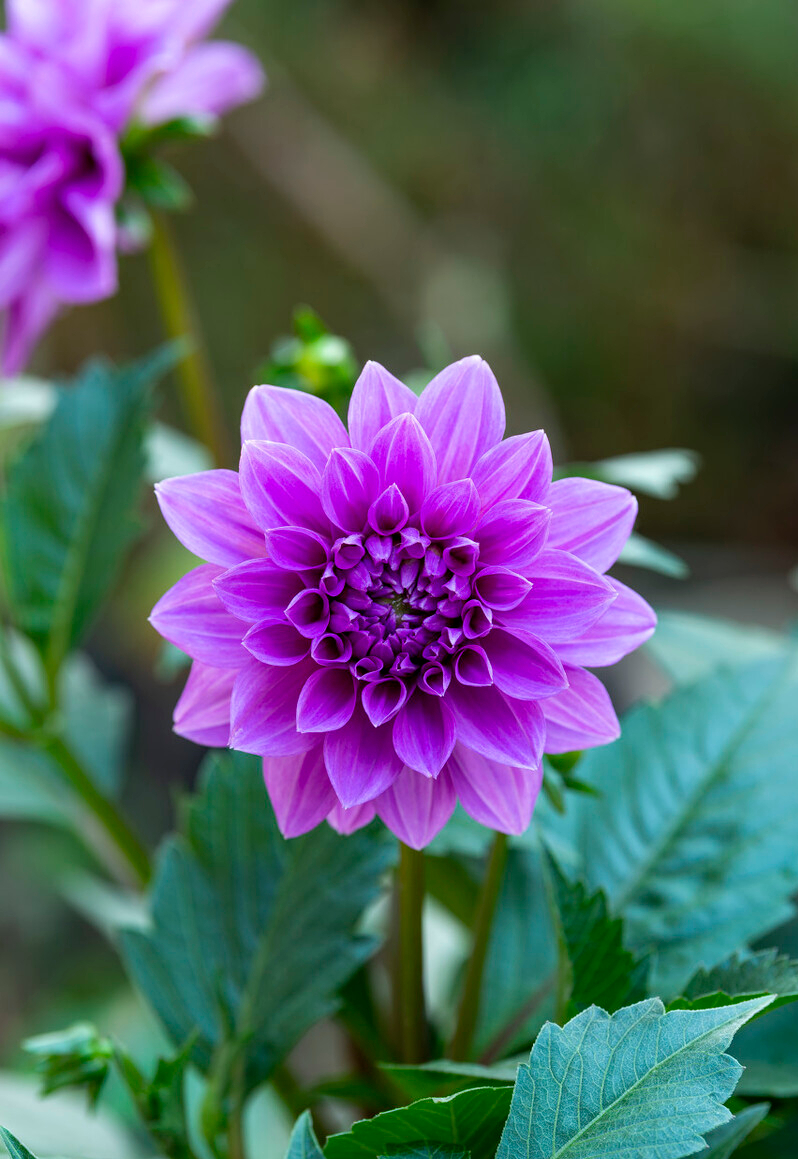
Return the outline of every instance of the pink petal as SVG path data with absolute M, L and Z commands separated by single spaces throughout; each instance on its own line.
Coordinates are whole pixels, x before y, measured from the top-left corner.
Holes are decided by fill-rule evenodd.
M 243 638 L 243 644 L 248 653 L 262 663 L 282 667 L 292 666 L 308 655 L 310 648 L 309 641 L 297 631 L 296 627 L 282 619 L 269 619 L 253 625 Z
M 293 838 L 308 832 L 322 822 L 337 802 L 324 765 L 321 744 L 307 753 L 289 757 L 268 757 L 263 760 L 264 779 L 279 828 L 284 837 Z
M 493 684 L 493 671 L 484 648 L 477 645 L 469 645 L 458 650 L 455 660 L 455 676 L 460 683 L 476 687 L 485 687 Z
M 364 685 L 362 693 L 362 705 L 372 724 L 377 727 L 394 718 L 404 704 L 407 698 L 407 688 L 404 682 L 394 677 L 386 677 Z
M 573 665 L 588 667 L 601 667 L 617 663 L 620 659 L 637 648 L 650 638 L 656 627 L 656 614 L 643 598 L 616 579 L 608 579 L 618 594 L 616 599 L 598 620 L 580 638 L 557 646 L 557 652 L 562 660 Z
M 362 452 L 351 448 L 334 450 L 324 470 L 322 481 L 322 501 L 326 514 L 333 523 L 346 532 L 363 532 L 370 506 L 382 490 L 378 470 L 369 456 Z
M 227 612 L 215 592 L 212 581 L 220 575 L 220 569 L 209 563 L 194 569 L 182 578 L 158 601 L 150 616 L 150 622 L 161 635 L 192 658 L 217 668 L 240 668 L 246 661 L 246 655 L 241 645 L 244 629 L 242 622 Z
M 539 764 L 537 738 L 529 736 L 510 704 L 496 687 L 471 687 L 452 682 L 444 700 L 454 714 L 458 740 L 466 746 L 493 760 L 532 769 Z
M 552 484 L 547 501 L 553 512 L 548 544 L 576 555 L 600 572 L 605 572 L 616 561 L 632 530 L 637 512 L 637 501 L 631 493 L 622 487 L 584 478 L 566 478 Z
M 492 668 L 494 683 L 504 693 L 514 698 L 535 700 L 549 697 L 566 688 L 568 683 L 563 667 L 555 651 L 541 640 L 530 637 L 517 635 L 495 628 L 484 639 L 482 645 Z
M 252 517 L 263 530 L 290 525 L 306 527 L 326 535 L 329 531 L 329 523 L 321 505 L 321 475 L 309 458 L 288 444 L 252 440 L 243 444 L 240 467 L 241 492 Z
M 256 623 L 269 617 L 280 618 L 287 605 L 303 587 L 302 581 L 297 575 L 275 566 L 271 561 L 258 559 L 244 562 L 220 574 L 213 582 L 214 590 L 227 611 L 245 621 Z
M 620 736 L 620 725 L 606 689 L 596 676 L 581 669 L 565 667 L 570 685 L 567 690 L 541 703 L 546 722 L 546 751 L 554 754 L 575 751 L 609 743 Z
M 402 763 L 396 755 L 391 737 L 392 725 L 387 724 L 374 728 L 362 708 L 357 706 L 350 721 L 337 731 L 327 734 L 325 741 L 325 761 L 328 773 L 340 803 L 347 809 L 371 801 L 389 787 L 401 770 Z
M 329 540 L 316 532 L 303 527 L 288 526 L 273 528 L 263 533 L 266 549 L 270 558 L 277 567 L 291 571 L 302 571 L 322 568 L 326 565 L 329 555 Z
M 265 80 L 262 68 L 254 55 L 239 45 L 222 41 L 214 41 L 210 43 L 196 45 L 188 51 L 180 62 L 164 76 L 158 78 L 145 93 L 138 112 L 143 124 L 158 125 L 178 118 L 207 116 L 218 117 L 235 107 L 254 99 L 263 89 Z
M 495 611 L 508 611 L 517 607 L 531 588 L 531 581 L 503 567 L 494 565 L 482 569 L 474 579 L 474 593 L 483 604 Z
M 234 685 L 231 703 L 231 726 L 230 747 L 263 756 L 288 756 L 308 751 L 319 743 L 314 734 L 300 734 L 296 727 L 297 701 L 302 688 L 315 667 L 310 661 L 303 661 L 289 668 L 270 667 L 252 658 L 240 672 Z
M 335 830 L 343 835 L 350 835 L 357 830 L 366 826 L 373 820 L 376 814 L 376 805 L 372 802 L 348 809 L 338 804 L 333 807 L 327 817 L 328 824 Z
M 555 644 L 579 638 L 603 615 L 617 596 L 617 592 L 607 579 L 577 557 L 561 551 L 547 549 L 538 556 L 530 573 L 532 588 L 516 608 L 497 613 L 497 620 L 511 631 L 522 630 Z
M 480 560 L 486 563 L 505 566 L 509 569 L 525 573 L 529 571 L 546 542 L 551 515 L 548 508 L 527 500 L 505 500 L 493 506 L 478 523 L 474 536 L 480 546 Z
M 545 504 L 552 479 L 552 453 L 544 431 L 539 430 L 506 439 L 483 454 L 475 464 L 471 474 L 479 493 L 483 511 L 498 502 L 510 499 L 525 499 Z
M 456 795 L 449 776 L 445 768 L 435 780 L 421 775 L 408 768 L 404 768 L 390 788 L 379 797 L 376 803 L 379 815 L 388 828 L 406 845 L 418 850 L 428 845 L 450 819 L 456 803 Z
M 466 812 L 480 824 L 507 834 L 520 835 L 528 829 L 534 807 L 543 780 L 542 765 L 535 769 L 518 769 L 490 760 L 458 744 L 447 766 L 457 795 Z
M 241 420 L 241 443 L 251 440 L 263 440 L 290 445 L 304 454 L 320 472 L 324 470 L 328 457 L 334 448 L 349 446 L 349 438 L 341 420 L 329 404 L 313 395 L 297 390 L 266 385 L 253 387 L 247 396 Z
M 378 469 L 382 486 L 386 488 L 395 484 L 406 499 L 411 513 L 419 510 L 428 494 L 435 486 L 437 475 L 435 455 L 428 437 L 415 417 L 410 414 L 403 414 L 392 420 L 380 430 L 370 449 L 370 456 Z
M 368 521 L 371 527 L 379 534 L 390 535 L 398 531 L 406 525 L 409 515 L 409 509 L 406 499 L 396 484 L 392 484 L 372 503 L 368 513 Z
M 434 377 L 424 390 L 416 408 L 416 417 L 428 434 L 437 458 L 439 482 L 468 477 L 477 459 L 501 440 L 505 427 L 505 412 L 501 393 L 491 369 L 479 356 L 471 356 L 451 365 Z
M 404 413 L 414 413 L 418 400 L 411 390 L 378 363 L 370 361 L 366 364 L 353 389 L 348 412 L 348 424 L 352 446 L 367 452 L 380 429 L 394 418 Z
M 155 489 L 162 514 L 173 533 L 188 550 L 203 559 L 228 568 L 247 560 L 265 556 L 265 546 L 262 532 L 257 527 L 242 498 L 238 474 L 232 470 L 218 469 L 165 480 L 156 485 Z
M 348 669 L 321 668 L 306 681 L 299 698 L 297 708 L 297 727 L 299 731 L 316 733 L 333 731 L 345 725 L 352 716 L 357 699 L 355 681 Z
M 471 479 L 463 479 L 441 485 L 429 494 L 421 510 L 420 519 L 422 530 L 432 539 L 443 539 L 448 537 L 465 535 L 472 531 L 476 523 L 479 510 L 479 496 Z
M 215 668 L 196 661 L 192 664 L 185 686 L 174 710 L 173 723 L 174 731 L 179 735 L 196 743 L 210 747 L 226 747 L 229 741 L 230 729 L 230 704 L 233 685 L 237 674 L 235 670 Z
M 427 777 L 436 777 L 450 756 L 456 740 L 454 716 L 443 698 L 416 690 L 398 714 L 393 727 L 393 742 L 397 754 L 404 764 Z

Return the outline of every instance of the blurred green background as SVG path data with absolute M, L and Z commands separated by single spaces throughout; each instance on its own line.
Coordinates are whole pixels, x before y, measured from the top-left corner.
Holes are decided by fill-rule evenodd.
M 632 578 L 655 602 L 780 624 L 797 610 L 785 576 L 798 557 L 798 13 L 794 0 L 381 0 L 236 0 L 222 31 L 258 51 L 270 76 L 270 90 L 260 102 L 231 116 L 217 139 L 180 148 L 170 156 L 195 189 L 196 205 L 174 223 L 231 430 L 260 365 L 301 301 L 314 307 L 333 331 L 350 339 L 360 361 L 375 357 L 399 375 L 475 351 L 489 358 L 506 393 L 511 432 L 546 425 L 560 461 L 592 459 L 667 446 L 693 447 L 703 457 L 702 473 L 675 503 L 643 500 L 641 531 L 678 549 L 694 567 L 692 582 Z M 20 1036 L 81 1015 L 93 1018 L 123 980 L 113 952 L 52 893 L 66 853 L 54 835 L 4 827 L 0 919 L 0 1051 L 8 1062 Z M 93 635 L 92 653 L 107 677 L 134 685 L 139 710 L 128 803 L 153 840 L 172 820 L 172 794 L 192 777 L 200 753 L 170 734 L 170 715 L 181 681 L 159 682 L 151 675 L 159 644 L 146 624 L 147 609 L 188 563 L 161 528 L 153 506 L 150 536 L 131 563 L 115 603 Z M 122 258 L 119 297 L 63 317 L 38 351 L 34 371 L 47 377 L 67 374 L 98 350 L 122 361 L 150 350 L 162 337 L 145 256 Z M 649 687 L 639 665 L 619 688 L 625 700 Z M 164 391 L 163 417 L 181 423 L 171 392 Z

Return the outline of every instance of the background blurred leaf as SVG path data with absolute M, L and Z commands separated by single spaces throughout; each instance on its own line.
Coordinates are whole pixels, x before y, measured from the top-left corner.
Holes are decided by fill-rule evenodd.
M 314 1131 L 310 1111 L 305 1111 L 295 1125 L 292 1132 L 286 1159 L 322 1159 L 322 1151 L 319 1145 Z
M 26 1077 L 0 1072 L 0 1112 L 5 1126 L 16 1136 L 40 1159 L 111 1159 L 143 1159 L 152 1155 L 152 1148 L 143 1148 L 109 1113 L 88 1111 L 84 1095 L 62 1092 L 42 1099 L 38 1092 L 38 1082 Z
M 584 476 L 627 487 L 634 492 L 669 500 L 677 497 L 680 487 L 691 482 L 695 477 L 700 465 L 700 456 L 692 451 L 680 448 L 665 449 L 620 456 L 592 463 L 577 463 L 558 468 L 555 473 L 557 477 Z
M 520 1068 L 507 1124 L 495 1159 L 609 1159 L 625 1151 L 639 1159 L 678 1159 L 701 1149 L 701 1136 L 731 1118 L 723 1103 L 731 1096 L 743 1068 L 724 1052 L 742 1024 L 769 1003 L 766 999 L 709 1011 L 666 1013 L 659 999 L 650 999 L 609 1016 L 595 1006 L 585 1011 L 562 1028 L 547 1023 L 534 1045 L 529 1063 Z
M 633 531 L 622 550 L 618 562 L 630 566 L 638 567 L 677 579 L 685 579 L 689 574 L 689 567 L 683 560 L 672 552 Z
M 145 437 L 146 475 L 149 482 L 156 483 L 170 477 L 187 475 L 213 468 L 213 457 L 204 445 L 182 431 L 162 423 L 156 422 L 151 425 Z
M 665 611 L 658 613 L 657 630 L 644 647 L 663 670 L 677 683 L 691 683 L 724 665 L 738 665 L 783 653 L 786 641 L 783 635 L 755 625 L 748 625 L 687 612 Z
M 550 819 L 551 832 L 570 838 L 589 888 L 604 888 L 613 911 L 624 915 L 630 947 L 657 951 L 651 989 L 668 997 L 680 991 L 700 961 L 709 967 L 792 916 L 790 899 L 798 884 L 795 850 L 798 843 L 798 719 L 795 708 L 798 691 L 798 659 L 783 658 L 714 674 L 689 687 L 678 688 L 662 705 L 636 707 L 625 719 L 622 737 L 612 745 L 586 753 L 580 764 L 580 778 L 597 787 L 612 786 L 612 790 L 597 800 L 574 795 L 567 817 Z
M 767 1115 L 769 1108 L 769 1103 L 761 1103 L 745 1107 L 728 1123 L 717 1128 L 706 1136 L 706 1142 L 709 1149 L 702 1152 L 704 1159 L 728 1159 Z
M 88 626 L 115 577 L 124 554 L 138 529 L 138 508 L 144 463 L 143 438 L 153 381 L 173 363 L 174 351 L 167 349 L 121 371 L 98 361 L 87 366 L 74 385 L 60 389 L 56 409 L 34 442 L 11 467 L 3 511 L 9 593 L 17 624 L 43 648 L 52 672 Z
M 380 1114 L 371 1119 L 356 1122 L 349 1132 L 331 1136 L 324 1147 L 325 1159 L 375 1159 L 405 1143 L 416 1143 L 421 1140 L 437 1144 L 460 1144 L 475 1159 L 492 1159 L 509 1109 L 511 1088 L 482 1087 L 468 1090 L 443 1099 L 422 1099 L 408 1106 Z
M 798 1098 L 798 1004 L 793 1004 L 774 1011 L 769 1017 L 760 1019 L 744 1029 L 740 1036 L 736 1049 L 737 1056 L 746 1069 L 740 1084 L 739 1093 L 751 1096 L 764 1096 L 778 1098 Z
M 323 825 L 305 837 L 288 842 L 280 836 L 265 790 L 260 759 L 236 753 L 210 755 L 202 772 L 200 792 L 186 811 L 185 835 L 169 840 L 161 855 L 152 898 L 152 930 L 121 932 L 124 955 L 134 981 L 155 1009 L 176 1046 L 197 1032 L 192 1058 L 206 1072 L 220 1043 L 234 1041 L 247 1060 L 249 1085 L 263 1081 L 307 1029 L 336 1008 L 336 991 L 376 947 L 375 939 L 357 935 L 353 928 L 368 903 L 378 895 L 382 875 L 395 858 L 395 846 L 383 828 L 374 826 L 344 839 Z
M 381 1063 L 380 1067 L 388 1073 L 413 1100 L 441 1094 L 449 1094 L 476 1086 L 514 1086 L 518 1065 L 526 1060 L 526 1053 L 514 1060 L 505 1060 L 492 1066 L 485 1066 L 474 1063 L 464 1063 L 441 1059 L 417 1065 L 392 1063 Z

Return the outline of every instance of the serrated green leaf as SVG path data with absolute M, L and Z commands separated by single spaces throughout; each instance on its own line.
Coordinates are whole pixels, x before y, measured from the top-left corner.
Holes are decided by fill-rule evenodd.
M 680 993 L 699 961 L 711 966 L 788 919 L 793 912 L 790 900 L 798 885 L 798 778 L 794 775 L 798 760 L 798 659 L 763 662 L 710 676 L 691 687 L 677 689 L 662 705 L 637 707 L 626 717 L 620 741 L 584 755 L 579 775 L 590 784 L 613 789 L 599 799 L 573 797 L 567 817 L 550 819 L 546 824 L 579 854 L 577 869 L 591 887 L 605 890 L 613 913 L 623 914 L 630 948 L 657 950 L 652 989 L 668 997 Z
M 511 1107 L 496 1159 L 614 1159 L 621 1153 L 640 1159 L 679 1159 L 703 1148 L 702 1135 L 732 1118 L 723 1104 L 732 1094 L 743 1068 L 724 1052 L 738 1028 L 770 1002 L 768 998 L 714 1010 L 665 1012 L 660 999 L 650 999 L 609 1015 L 595 1006 L 583 1012 L 562 1028 L 547 1023 L 536 1041 L 528 1064 L 520 1067 Z
M 122 931 L 122 946 L 131 976 L 152 1005 L 177 1046 L 197 1032 L 191 1058 L 206 1072 L 220 1043 L 234 1041 L 246 1059 L 250 1084 L 263 1081 L 305 1031 L 336 1008 L 336 991 L 377 946 L 373 939 L 353 932 L 365 906 L 377 896 L 382 875 L 395 858 L 395 845 L 378 825 L 343 839 L 326 826 L 292 842 L 281 838 L 264 787 L 260 760 L 236 752 L 210 755 L 202 772 L 200 792 L 188 809 L 185 835 L 169 840 L 160 858 L 152 898 L 152 931 Z
M 98 609 L 139 526 L 138 509 L 144 460 L 142 444 L 152 382 L 173 362 L 173 354 L 167 351 L 120 371 L 98 361 L 87 366 L 73 385 L 60 389 L 57 407 L 34 441 L 10 469 L 3 514 L 9 594 L 16 623 L 40 645 L 53 672 L 86 629 Z
M 786 640 L 783 635 L 758 626 L 741 624 L 726 620 L 684 612 L 665 611 L 658 614 L 657 630 L 644 648 L 675 683 L 691 683 L 708 675 L 722 666 L 738 666 L 779 655 L 785 651 Z
M 4 1128 L 0 1127 L 0 1139 L 5 1146 L 11 1159 L 35 1159 L 31 1152 L 14 1136 Z
M 323 1154 L 316 1137 L 313 1127 L 310 1111 L 305 1111 L 296 1123 L 293 1129 L 290 1140 L 286 1159 L 322 1159 Z
M 736 1000 L 769 994 L 775 996 L 773 1008 L 798 1000 L 798 962 L 778 953 L 777 949 L 767 949 L 756 953 L 743 955 L 737 954 L 710 970 L 700 969 L 691 979 L 685 988 L 682 1000 L 692 1008 L 709 1005 L 713 999 L 721 995 L 730 1000 Z
M 459 1148 L 425 1143 L 421 1143 L 410 1146 L 398 1148 L 379 1158 L 381 1159 L 470 1159 L 471 1153 Z
M 645 998 L 649 964 L 647 958 L 638 959 L 623 946 L 623 919 L 610 917 L 604 893 L 600 889 L 589 894 L 582 881 L 569 881 L 551 855 L 547 854 L 544 861 L 551 893 L 560 950 L 559 979 L 562 990 L 559 999 L 563 1019 L 570 1019 L 590 1005 L 596 1005 L 610 1013 Z
M 525 1055 L 514 1060 L 505 1060 L 492 1066 L 441 1059 L 422 1064 L 379 1063 L 380 1068 L 390 1075 L 398 1085 L 414 1100 L 444 1094 L 449 1094 L 475 1086 L 510 1086 L 514 1084 L 518 1065 L 527 1059 Z
M 728 1159 L 767 1115 L 769 1108 L 768 1102 L 749 1106 L 740 1111 L 731 1121 L 717 1128 L 706 1136 L 706 1142 L 709 1149 L 701 1153 L 705 1159 Z
M 356 1122 L 348 1132 L 331 1136 L 324 1147 L 325 1159 L 376 1159 L 404 1144 L 413 1144 L 423 1141 L 432 1144 L 460 1144 L 475 1159 L 493 1159 L 510 1104 L 511 1090 L 507 1087 L 484 1087 L 470 1089 L 446 1098 L 420 1100 L 408 1106 L 380 1114 L 371 1119 Z

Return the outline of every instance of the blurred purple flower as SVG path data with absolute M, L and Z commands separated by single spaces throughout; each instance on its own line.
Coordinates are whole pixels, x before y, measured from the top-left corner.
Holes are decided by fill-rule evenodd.
M 217 470 L 166 481 L 157 488 L 162 514 L 188 550 L 208 561 L 185 576 L 156 604 L 151 623 L 195 661 L 175 713 L 175 729 L 190 740 L 259 754 L 279 824 L 286 836 L 299 835 L 326 819 L 340 831 L 350 832 L 378 814 L 401 840 L 419 849 L 448 821 L 458 798 L 473 819 L 509 834 L 526 830 L 541 785 L 541 756 L 605 744 L 618 736 L 619 724 L 603 684 L 584 668 L 613 664 L 652 635 L 656 617 L 639 595 L 604 574 L 616 559 L 636 519 L 636 500 L 623 488 L 576 477 L 552 483 L 552 453 L 542 430 L 506 439 L 502 394 L 487 363 L 473 356 L 444 369 L 418 397 L 378 364 L 368 363 L 355 386 L 349 410 L 349 433 L 329 405 L 309 394 L 267 386 L 253 388 L 243 410 L 240 472 Z
M 224 42 L 202 42 L 231 0 L 6 0 L 8 31 L 0 36 L 0 308 L 6 315 L 2 364 L 6 374 L 22 369 L 36 340 L 63 305 L 99 300 L 113 293 L 117 284 L 115 206 L 123 191 L 124 172 L 118 139 L 132 122 L 155 125 L 174 119 L 215 117 L 258 94 L 264 79 L 256 59 L 242 47 Z

